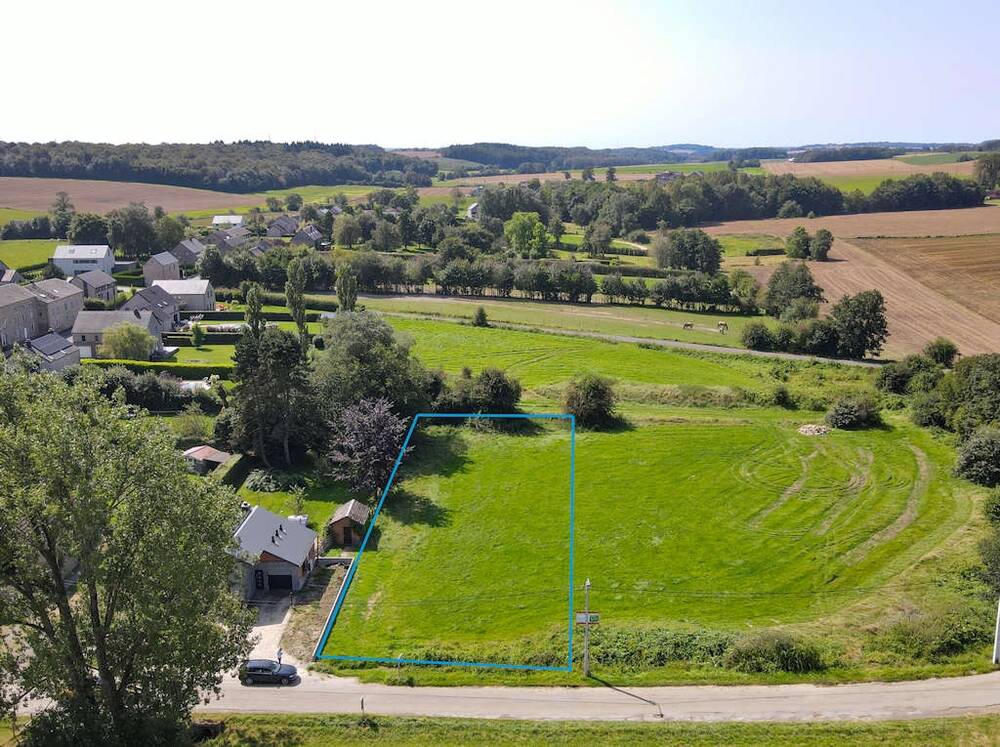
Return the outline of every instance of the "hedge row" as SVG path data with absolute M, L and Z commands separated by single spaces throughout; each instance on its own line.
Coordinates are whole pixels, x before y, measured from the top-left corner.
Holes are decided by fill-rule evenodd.
M 223 379 L 230 379 L 234 368 L 232 363 L 215 364 L 203 363 L 183 363 L 168 361 L 144 361 L 109 359 L 84 359 L 81 364 L 107 368 L 117 366 L 122 366 L 136 373 L 142 373 L 146 371 L 163 372 L 171 374 L 179 378 L 190 380 L 202 379 L 212 375 L 217 375 Z
M 182 311 L 180 315 L 182 319 L 190 319 L 197 316 L 202 317 L 202 322 L 207 323 L 217 321 L 244 321 L 245 317 L 244 312 L 240 311 Z M 264 311 L 261 316 L 267 321 L 289 322 L 294 320 L 289 312 Z M 317 312 L 306 312 L 306 322 L 314 322 L 319 321 L 321 315 Z
M 778 247 L 776 248 L 760 248 L 748 250 L 746 252 L 746 256 L 777 256 L 786 254 L 785 248 Z
M 221 332 L 209 332 L 204 332 L 203 344 L 235 345 L 239 339 L 241 333 Z M 192 335 L 189 333 L 163 333 L 162 338 L 164 345 L 171 346 L 190 347 L 192 344 Z
M 336 311 L 338 306 L 331 296 L 307 295 L 305 297 L 306 304 L 310 309 L 325 311 Z M 216 300 L 221 301 L 231 301 L 242 302 L 242 294 L 238 289 L 226 288 L 218 288 L 215 292 Z M 260 294 L 264 305 L 272 305 L 285 306 L 287 301 L 283 293 L 265 291 Z
M 137 277 L 129 273 L 114 273 L 112 276 L 118 285 L 123 285 L 133 287 L 145 287 L 145 282 L 143 277 L 141 274 Z

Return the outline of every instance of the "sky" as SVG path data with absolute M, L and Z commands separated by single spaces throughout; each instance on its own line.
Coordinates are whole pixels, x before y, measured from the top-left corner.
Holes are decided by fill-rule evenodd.
M 0 141 L 187 142 L 247 139 L 374 143 L 387 147 L 432 147 L 488 140 L 528 145 L 645 146 L 689 142 L 730 147 L 868 141 L 976 141 L 1000 137 L 1000 65 L 996 60 L 996 26 L 983 3 L 880 0 L 827 2 L 762 0 L 620 1 L 505 0 L 495 3 L 418 0 L 376 2 L 211 0 L 53 2 L 38 0 L 5 4 L 0 35 L 0 65 L 4 79 Z

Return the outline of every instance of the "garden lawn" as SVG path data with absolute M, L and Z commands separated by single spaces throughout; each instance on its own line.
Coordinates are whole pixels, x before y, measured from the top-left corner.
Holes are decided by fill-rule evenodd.
M 337 506 L 353 497 L 343 485 L 323 479 L 314 472 L 303 473 L 304 484 L 302 512 L 308 516 L 308 525 L 322 535 L 329 520 Z M 294 493 L 290 491 L 263 492 L 251 490 L 244 486 L 238 490 L 239 497 L 252 505 L 258 505 L 279 515 L 286 516 L 296 514 L 297 510 Z
M 206 344 L 199 348 L 187 346 L 178 348 L 174 359 L 179 363 L 209 363 L 213 364 L 228 363 L 232 361 L 235 346 L 222 344 Z
M 4 207 L 0 207 L 0 227 L 2 227 L 7 223 L 14 220 L 27 220 L 31 218 L 42 214 L 40 212 L 15 208 Z
M 36 239 L 26 240 L 6 240 L 0 241 L 0 260 L 9 267 L 19 269 L 45 263 L 51 258 L 57 244 L 56 240 Z
M 803 437 L 796 429 L 806 418 L 778 410 L 715 411 L 714 416 L 646 423 L 613 432 L 579 432 L 576 439 L 575 586 L 592 579 L 591 604 L 608 628 L 704 626 L 731 630 L 815 621 L 869 595 L 932 595 L 936 592 L 907 584 L 906 570 L 960 527 L 971 516 L 973 491 L 950 476 L 950 450 L 927 433 L 898 419 L 884 430 Z M 376 526 L 377 544 L 365 554 L 325 652 L 335 654 L 559 665 L 566 656 L 568 547 L 568 437 L 564 426 L 548 425 L 531 434 L 503 434 L 470 427 L 423 426 Z

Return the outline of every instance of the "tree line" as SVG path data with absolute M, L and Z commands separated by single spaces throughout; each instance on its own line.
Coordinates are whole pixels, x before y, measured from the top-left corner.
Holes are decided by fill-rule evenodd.
M 266 141 L 240 141 L 231 143 L 216 142 L 204 144 L 129 144 L 117 145 L 79 142 L 33 143 L 0 142 L 0 176 L 49 177 L 127 181 L 183 186 L 234 192 L 248 192 L 308 185 L 367 184 L 428 186 L 438 169 L 433 162 L 399 155 L 371 145 L 324 144 L 316 142 L 274 143 Z

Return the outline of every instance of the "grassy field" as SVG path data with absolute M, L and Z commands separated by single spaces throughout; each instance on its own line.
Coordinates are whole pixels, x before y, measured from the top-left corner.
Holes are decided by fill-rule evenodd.
M 667 163 L 620 166 L 615 167 L 618 174 L 647 174 L 654 175 L 658 173 L 670 171 L 687 174 L 698 171 L 706 173 L 729 170 L 728 161 L 714 161 L 712 162 L 677 163 Z M 597 167 L 594 171 L 596 179 L 603 179 L 606 169 Z M 748 167 L 739 170 L 748 173 L 763 173 L 759 167 Z M 581 172 L 572 172 L 578 179 Z
M 735 628 L 809 621 L 830 614 L 879 585 L 905 586 L 899 574 L 966 520 L 972 504 L 948 473 L 949 452 L 924 432 L 900 422 L 880 433 L 834 433 L 819 441 L 796 433 L 799 418 L 767 410 L 734 418 L 721 413 L 607 433 L 582 433 L 577 435 L 576 579 L 593 578 L 592 603 L 608 626 L 693 625 Z M 325 652 L 332 654 L 418 658 L 468 658 L 555 665 L 566 656 L 568 552 L 568 436 L 564 428 L 545 428 L 532 435 L 483 433 L 470 428 L 429 427 L 421 435 L 379 522 L 377 547 L 364 558 Z
M 31 240 L 8 240 L 0 241 L 0 260 L 10 267 L 17 269 L 47 262 L 52 255 L 57 244 L 56 240 L 35 239 Z
M 677 340 L 688 342 L 741 347 L 740 332 L 747 323 L 758 320 L 769 326 L 776 326 L 776 321 L 768 317 L 731 315 L 681 311 L 645 307 L 598 304 L 564 304 L 490 298 L 456 298 L 436 296 L 398 297 L 366 296 L 363 301 L 367 308 L 387 312 L 432 315 L 471 319 L 479 307 L 484 308 L 490 321 L 614 335 Z M 728 334 L 719 334 L 716 324 L 724 319 L 730 328 Z M 683 329 L 684 323 L 694 323 L 694 329 Z
M 0 207 L 0 227 L 13 220 L 27 220 L 42 213 L 35 211 L 5 207 Z
M 895 157 L 899 160 L 911 165 L 917 166 L 936 165 L 953 163 L 957 163 L 963 155 L 968 156 L 974 159 L 981 153 L 974 152 L 958 152 L 915 154 L 899 156 Z
M 225 720 L 227 734 L 218 744 L 270 745 L 274 747 L 324 747 L 331 745 L 382 744 L 405 745 L 483 745 L 506 744 L 585 745 L 754 745 L 765 747 L 840 747 L 844 745 L 908 744 L 913 745 L 997 745 L 1000 728 L 1000 716 L 991 715 L 919 720 L 875 722 L 771 723 L 641 723 L 491 720 L 375 716 L 365 723 L 356 715 L 313 714 L 291 715 L 249 714 L 204 714 L 208 718 Z

